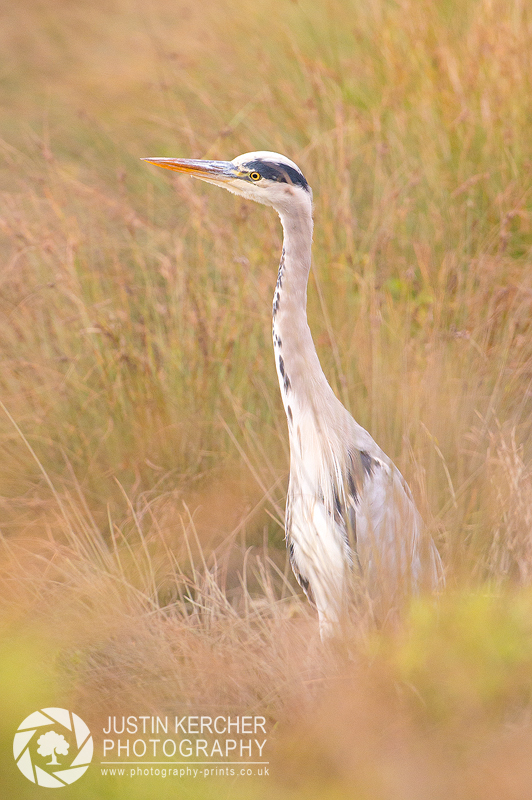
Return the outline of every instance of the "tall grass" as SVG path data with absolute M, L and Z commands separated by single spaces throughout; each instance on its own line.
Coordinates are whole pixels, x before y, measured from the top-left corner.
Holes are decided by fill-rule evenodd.
M 530 8 L 518 0 L 314 2 L 186 2 L 117 0 L 90 3 L 15 3 L 1 11 L 0 230 L 1 443 L 0 488 L 4 622 L 15 664 L 38 630 L 46 642 L 37 652 L 51 681 L 61 680 L 89 718 L 141 701 L 154 710 L 199 703 L 262 710 L 277 727 L 276 776 L 268 796 L 434 797 L 527 797 L 530 693 L 531 461 L 532 267 L 532 22 Z M 430 603 L 415 603 L 398 631 L 377 631 L 360 619 L 337 654 L 320 649 L 313 614 L 297 592 L 287 566 L 281 524 L 289 454 L 271 354 L 269 310 L 281 238 L 278 221 L 267 210 L 141 164 L 140 156 L 230 157 L 255 148 L 279 150 L 299 163 L 314 190 L 316 227 L 308 314 L 323 366 L 337 394 L 404 472 L 446 564 L 448 591 L 437 614 Z M 26 693 L 38 695 L 39 679 L 28 673 Z M 22 697 L 4 722 L 17 726 Z M 6 681 L 22 673 L 7 658 Z

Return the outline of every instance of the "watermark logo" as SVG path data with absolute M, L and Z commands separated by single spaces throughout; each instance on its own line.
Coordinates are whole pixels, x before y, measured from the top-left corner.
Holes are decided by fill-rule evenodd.
M 13 752 L 18 768 L 26 778 L 32 782 L 44 787 L 57 788 L 73 783 L 83 775 L 90 764 L 93 754 L 93 740 L 88 727 L 80 717 L 66 709 L 58 708 L 45 708 L 28 715 L 20 725 L 14 737 Z

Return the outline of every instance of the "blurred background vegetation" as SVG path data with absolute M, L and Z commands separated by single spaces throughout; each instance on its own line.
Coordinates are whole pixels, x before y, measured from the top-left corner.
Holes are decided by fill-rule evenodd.
M 270 779 L 244 788 L 215 779 L 212 784 L 116 783 L 87 776 L 63 792 L 66 797 L 228 796 L 296 798 L 527 798 L 531 796 L 532 577 L 532 135 L 532 8 L 522 0 L 232 0 L 148 0 L 23 0 L 0 5 L 0 400 L 0 482 L 2 631 L 0 736 L 6 796 L 35 798 L 37 790 L 19 774 L 11 757 L 12 732 L 29 712 L 46 705 L 71 707 L 95 729 L 109 713 L 166 713 L 178 708 L 227 708 L 266 713 L 275 732 Z M 439 606 L 417 599 L 397 629 L 376 630 L 360 619 L 337 653 L 320 649 L 313 614 L 297 592 L 286 564 L 282 525 L 288 458 L 285 422 L 272 361 L 270 307 L 282 235 L 274 213 L 139 162 L 140 156 L 231 157 L 256 148 L 280 151 L 298 162 L 314 190 L 316 227 L 308 316 L 325 372 L 343 402 L 401 468 L 446 563 L 448 589 Z

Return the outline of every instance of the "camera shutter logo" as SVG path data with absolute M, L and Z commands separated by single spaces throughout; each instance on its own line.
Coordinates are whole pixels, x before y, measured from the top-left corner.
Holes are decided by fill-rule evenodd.
M 90 764 L 93 754 L 93 741 L 88 727 L 78 715 L 61 708 L 44 708 L 29 715 L 20 725 L 14 737 L 13 752 L 18 768 L 26 778 L 32 782 L 44 787 L 57 788 L 73 783 L 83 775 Z

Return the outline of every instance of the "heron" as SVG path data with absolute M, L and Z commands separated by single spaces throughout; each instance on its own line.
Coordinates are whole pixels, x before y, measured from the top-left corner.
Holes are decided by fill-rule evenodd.
M 273 298 L 272 329 L 275 364 L 288 427 L 290 462 L 285 519 L 285 537 L 292 570 L 305 593 L 317 610 L 321 637 L 325 639 L 337 632 L 357 596 L 369 598 L 376 608 L 389 609 L 408 593 L 427 587 L 431 590 L 441 586 L 443 578 L 440 556 L 432 539 L 423 535 L 421 518 L 408 485 L 397 467 L 336 397 L 322 369 L 307 320 L 307 295 L 313 232 L 313 194 L 300 168 L 286 156 L 268 150 L 246 153 L 228 161 L 169 158 L 144 158 L 151 164 L 191 176 L 223 188 L 241 197 L 272 207 L 280 217 L 283 233 L 283 244 Z

